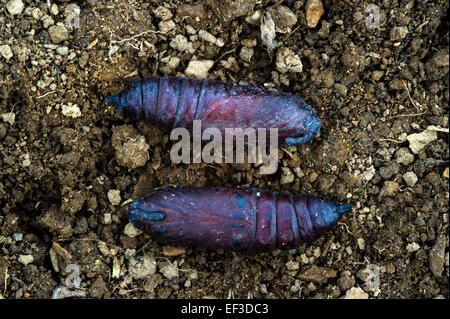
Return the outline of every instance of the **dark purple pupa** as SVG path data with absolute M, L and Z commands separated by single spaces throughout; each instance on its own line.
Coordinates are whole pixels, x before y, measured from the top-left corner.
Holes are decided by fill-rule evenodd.
M 150 77 L 134 82 L 120 93 L 107 99 L 105 102 L 117 104 L 119 111 L 136 120 L 143 120 L 165 131 L 180 127 L 192 130 L 193 120 L 201 120 L 201 129 L 218 128 L 223 135 L 225 128 L 252 128 L 256 130 L 260 128 L 278 128 L 279 143 L 290 146 L 304 143 L 310 140 L 320 132 L 320 122 L 312 108 L 297 96 L 282 92 L 265 90 L 249 86 L 227 83 L 211 80 L 198 80 L 190 78 L 162 77 Z
M 200 247 L 211 249 L 236 250 L 250 252 L 270 252 L 277 248 L 283 250 L 296 248 L 303 243 L 310 243 L 333 227 L 341 215 L 351 209 L 351 205 L 337 205 L 331 201 L 309 196 L 279 193 L 248 188 L 207 187 L 203 188 L 175 187 L 162 187 L 143 197 L 133 202 L 129 208 L 128 216 L 131 223 L 136 227 L 149 234 L 158 241 L 164 244 Z

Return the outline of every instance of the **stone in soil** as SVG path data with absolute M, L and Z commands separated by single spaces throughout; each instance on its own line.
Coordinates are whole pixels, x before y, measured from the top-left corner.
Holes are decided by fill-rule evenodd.
M 412 154 L 411 153 L 408 148 L 403 147 L 398 150 L 397 150 L 395 154 L 396 158 L 396 161 L 400 164 L 407 166 L 414 162 L 414 155 Z
M 412 187 L 417 183 L 418 179 L 417 175 L 413 172 L 405 172 L 407 173 L 403 174 L 403 178 L 406 184 L 410 187 Z
M 149 159 L 149 145 L 147 144 L 144 136 L 138 134 L 132 125 L 122 125 L 120 126 L 113 127 L 112 132 L 112 145 L 116 151 L 116 159 L 120 165 L 133 169 L 140 167 L 145 165 Z
M 27 265 L 33 262 L 34 260 L 33 256 L 31 255 L 19 255 L 18 260 L 21 263 L 26 266 Z
M 388 196 L 392 197 L 396 195 L 399 190 L 399 186 L 397 182 L 391 181 L 385 181 L 383 187 L 380 192 L 380 197 L 387 196 Z
M 171 280 L 175 278 L 179 277 L 179 272 L 177 268 L 172 264 L 169 263 L 165 265 L 158 271 L 165 277 Z
M 50 38 L 52 42 L 53 43 L 57 44 L 69 38 L 69 34 L 67 28 L 63 25 L 53 25 L 55 26 L 50 26 L 48 30 Z
M 135 227 L 130 223 L 127 223 L 124 229 L 124 234 L 130 237 L 130 238 L 134 238 L 134 237 L 138 236 L 143 233 L 142 231 Z
M 119 205 L 121 202 L 120 190 L 109 190 L 107 194 L 107 196 L 112 205 Z
M 399 170 L 399 166 L 398 164 L 394 162 L 390 162 L 385 166 L 380 168 L 379 172 L 383 179 L 387 180 L 390 179 L 397 174 Z
M 437 131 L 426 128 L 423 132 L 419 133 L 415 133 L 407 136 L 407 140 L 409 141 L 409 146 L 411 150 L 414 154 L 418 154 L 423 148 L 433 141 L 437 139 Z
M 174 49 L 182 52 L 186 51 L 188 49 L 188 45 L 189 43 L 186 37 L 180 34 L 178 34 L 172 39 L 169 45 Z
M 13 54 L 10 46 L 5 44 L 0 46 L 0 53 L 7 61 L 13 57 Z
M 165 246 L 163 248 L 163 255 L 166 256 L 171 257 L 181 255 L 186 253 L 186 249 L 183 247 Z
M 297 16 L 287 7 L 283 5 L 275 5 L 265 9 L 270 13 L 275 24 L 275 31 L 279 33 L 287 33 L 291 32 L 291 27 L 297 23 Z
M 167 8 L 163 6 L 158 6 L 154 11 L 155 16 L 160 19 L 164 21 L 166 21 L 172 19 L 173 15 L 171 11 Z
M 278 51 L 275 64 L 278 71 L 282 73 L 289 72 L 293 72 L 298 73 L 302 72 L 303 68 L 303 66 L 300 57 L 297 55 L 290 49 L 286 47 L 283 47 Z
M 11 0 L 6 4 L 6 8 L 10 15 L 16 15 L 21 14 L 24 8 L 24 4 L 22 0 Z
M 362 288 L 356 287 L 352 287 L 351 289 L 347 290 L 345 296 L 344 295 L 343 299 L 368 299 L 369 297 L 370 296 L 361 289 Z
M 257 1 L 255 0 L 223 0 L 219 1 L 213 0 L 207 0 L 206 3 L 211 7 L 218 17 L 222 18 L 226 22 L 235 19 L 235 18 L 249 14 L 253 9 Z
M 354 278 L 349 271 L 343 271 L 341 274 L 341 275 L 337 282 L 341 289 L 342 290 L 344 291 L 349 289 L 352 288 L 355 283 L 355 279 Z
M 445 255 L 445 248 L 446 244 L 445 237 L 444 235 L 439 235 L 435 243 L 429 253 L 429 266 L 434 276 L 439 278 L 442 277 L 442 273 L 444 269 Z

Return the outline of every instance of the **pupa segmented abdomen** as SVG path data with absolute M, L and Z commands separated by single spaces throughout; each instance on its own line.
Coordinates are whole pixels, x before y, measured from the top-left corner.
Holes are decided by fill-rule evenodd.
M 302 144 L 310 140 L 320 132 L 320 122 L 312 108 L 301 99 L 288 93 L 265 90 L 249 86 L 227 83 L 211 80 L 198 80 L 190 78 L 162 77 L 149 77 L 134 82 L 120 93 L 107 99 L 107 103 L 116 103 L 119 110 L 136 120 L 143 120 L 165 131 L 178 127 L 192 129 L 194 120 L 201 120 L 201 129 L 218 128 L 223 135 L 226 128 L 252 128 L 256 130 L 260 128 L 278 128 L 279 144 L 294 145 Z
M 296 248 L 303 243 L 309 243 L 325 233 L 335 225 L 341 214 L 351 209 L 351 205 L 336 205 L 332 201 L 310 196 L 286 194 L 247 188 L 208 187 L 200 188 L 178 187 L 162 187 L 143 197 L 133 202 L 129 209 L 129 220 L 136 227 L 151 235 L 155 239 L 164 244 L 201 247 L 211 249 L 237 250 L 251 252 L 269 252 L 278 248 L 283 250 Z

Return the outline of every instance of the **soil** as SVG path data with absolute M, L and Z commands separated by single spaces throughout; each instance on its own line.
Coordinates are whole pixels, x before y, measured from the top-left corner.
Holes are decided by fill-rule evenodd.
M 449 75 L 448 56 L 449 44 L 448 1 L 412 1 L 388 0 L 379 3 L 380 27 L 367 28 L 365 9 L 371 1 L 323 1 L 324 13 L 315 29 L 308 27 L 305 10 L 308 1 L 251 1 L 226 13 L 228 0 L 219 10 L 211 3 L 160 1 L 80 1 L 80 27 L 55 29 L 58 23 L 63 27 L 72 1 L 45 1 L 25 0 L 22 12 L 13 16 L 4 5 L 12 1 L 2 0 L 0 15 L 0 46 L 10 46 L 12 58 L 5 52 L 0 58 L 0 298 L 43 298 L 81 296 L 92 298 L 303 298 L 448 298 L 449 266 L 448 228 L 449 190 L 449 158 L 448 133 L 442 131 L 417 154 L 411 153 L 407 136 L 424 131 L 430 124 L 448 130 Z M 183 75 L 191 59 L 214 61 L 207 78 L 248 84 L 293 93 L 312 105 L 321 120 L 321 134 L 308 143 L 295 147 L 280 147 L 279 170 L 273 175 L 260 175 L 254 164 L 173 164 L 168 155 L 173 143 L 168 134 L 142 122 L 133 122 L 104 100 L 144 76 Z M 128 203 L 157 187 L 168 185 L 193 186 L 249 186 L 284 192 L 311 194 L 354 205 L 353 210 L 342 217 L 334 229 L 311 245 L 303 245 L 294 250 L 256 254 L 163 246 L 126 225 Z M 245 16 L 279 3 L 289 8 L 298 19 L 287 33 L 276 32 L 276 47 L 272 50 L 262 43 L 259 25 L 248 23 Z M 129 137 L 143 136 L 142 144 L 132 146 L 148 154 L 142 164 L 127 160 L 116 150 Z M 301 59 L 303 70 L 276 70 L 277 53 L 287 48 Z M 169 45 L 177 34 L 187 37 L 192 46 L 183 52 Z M 204 29 L 224 42 L 209 43 L 197 35 Z M 415 172 L 417 182 L 403 177 L 406 172 Z M 379 284 L 370 285 L 371 275 L 378 273 Z M 62 294 L 60 285 L 70 288 Z

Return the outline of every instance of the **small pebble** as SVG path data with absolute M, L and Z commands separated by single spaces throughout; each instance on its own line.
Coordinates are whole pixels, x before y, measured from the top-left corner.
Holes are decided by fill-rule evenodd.
M 104 221 L 103 221 L 105 225 L 111 224 L 112 220 L 112 216 L 111 213 L 105 213 L 104 216 Z
M 280 184 L 283 185 L 292 183 L 294 180 L 295 176 L 292 172 L 288 167 L 281 167 L 282 173 L 280 181 Z
M 190 25 L 186 25 L 185 28 L 187 33 L 191 35 L 193 35 L 197 33 L 196 29 L 194 28 Z
M 292 271 L 297 271 L 300 267 L 299 268 L 299 263 L 294 261 L 289 261 L 285 264 L 287 269 L 287 270 Z
M 171 280 L 175 278 L 179 277 L 179 272 L 177 268 L 172 264 L 168 263 L 159 270 L 159 272 L 163 274 L 163 276 Z
M 390 33 L 390 37 L 391 41 L 397 41 L 403 39 L 408 33 L 408 28 L 405 26 L 397 26 L 393 28 Z
M 255 47 L 257 44 L 257 40 L 253 38 L 254 39 L 247 39 L 241 40 L 241 44 L 246 47 L 251 48 Z
M 316 282 L 319 283 L 324 283 L 328 281 L 328 279 L 333 278 L 337 276 L 337 272 L 333 269 L 326 267 L 322 267 L 314 265 L 308 268 L 303 272 L 299 275 L 299 278 L 303 280 Z
M 368 299 L 369 297 L 369 295 L 360 288 L 358 287 L 352 287 L 351 289 L 347 290 L 345 296 L 344 295 L 343 299 Z
M 347 290 L 351 288 L 352 288 L 355 283 L 355 279 L 354 278 L 349 271 L 342 271 L 341 275 L 337 282 L 342 290 Z
M 43 12 L 38 8 L 34 8 L 31 12 L 32 17 L 36 20 L 39 21 L 43 16 Z
M 247 23 L 255 25 L 259 25 L 261 21 L 262 11 L 262 9 L 258 9 L 254 11 L 253 10 L 252 14 L 246 17 L 245 20 Z
M 60 270 L 59 266 L 59 262 L 56 254 L 53 248 L 50 248 L 49 252 L 50 260 L 52 264 L 53 268 L 55 272 L 59 272 Z
M 245 62 L 249 63 L 250 62 L 252 58 L 254 53 L 254 49 L 253 48 L 249 48 L 244 46 L 245 47 L 242 47 L 239 55 L 241 59 Z
M 417 183 L 418 179 L 417 175 L 413 172 L 405 172 L 407 173 L 403 174 L 403 178 L 406 184 L 410 187 L 412 187 Z
M 22 162 L 22 166 L 25 167 L 29 167 L 31 164 L 30 156 L 27 152 L 27 154 L 25 154 L 21 156 L 20 157 L 20 158 Z
M 187 50 L 188 48 L 188 41 L 186 37 L 180 34 L 179 34 L 175 36 L 169 44 L 173 49 L 183 52 Z
M 399 190 L 399 186 L 397 182 L 391 181 L 385 181 L 383 187 L 380 192 L 380 197 L 387 196 L 388 196 L 392 197 L 396 195 Z
M 31 255 L 21 255 L 23 254 L 19 255 L 18 260 L 21 263 L 26 266 L 27 265 L 33 262 L 34 260 L 33 256 Z
M 409 147 L 414 154 L 418 154 L 424 147 L 433 141 L 437 139 L 437 132 L 434 130 L 426 128 L 423 132 L 419 133 L 415 133 L 407 136 L 407 140 L 409 141 Z
M 205 41 L 206 41 L 210 43 L 215 44 L 217 41 L 216 37 L 207 31 L 203 30 L 200 30 L 198 33 L 199 37 Z
M 199 79 L 205 79 L 208 77 L 208 73 L 209 69 L 211 69 L 214 64 L 214 61 L 210 60 L 191 60 L 188 65 L 185 71 L 185 75 L 191 77 L 193 77 Z
M 43 24 L 44 28 L 47 28 L 54 25 L 54 21 L 52 17 L 48 15 L 44 15 L 42 19 Z
M 51 14 L 55 16 L 58 15 L 59 11 L 59 8 L 58 7 L 55 3 L 51 5 L 50 10 Z
M 159 30 L 163 33 L 167 33 L 172 30 L 176 28 L 176 25 L 174 21 L 173 20 L 169 20 L 167 21 L 163 21 L 159 22 L 158 27 L 159 25 Z
M 48 30 L 50 38 L 52 42 L 57 44 L 69 38 L 69 34 L 67 28 L 63 25 L 52 25 L 54 26 L 50 26 Z
M 290 287 L 290 291 L 294 293 L 298 293 L 300 291 L 301 287 L 301 281 L 297 279 L 298 280 L 295 280 L 294 284 Z
M 414 162 L 414 155 L 412 154 L 411 153 L 408 148 L 402 147 L 395 153 L 397 163 L 407 166 Z
M 319 258 L 321 254 L 321 251 L 320 247 L 318 247 L 314 249 L 313 253 L 314 257 Z
M 186 249 L 183 247 L 165 246 L 163 248 L 163 255 L 166 256 L 171 257 L 181 255 L 186 253 Z
M 308 264 L 309 263 L 309 259 L 308 258 L 306 255 L 307 254 L 301 254 L 300 258 L 302 263 L 304 264 Z
M 9 123 L 7 124 L 13 125 L 15 122 L 15 113 L 10 112 L 8 113 L 4 113 L 0 115 L 0 116 L 4 122 Z
M 283 5 L 275 5 L 267 8 L 267 12 L 270 12 L 275 24 L 275 28 L 276 32 L 281 33 L 287 33 L 291 32 L 291 27 L 297 23 L 297 16 L 287 7 Z
M 316 178 L 317 180 L 318 174 L 315 172 L 311 172 L 309 176 L 309 182 L 311 183 L 315 182 Z
M 399 172 L 399 165 L 395 162 L 390 162 L 385 166 L 381 167 L 379 171 L 380 174 L 383 179 L 388 180 L 392 178 L 394 176 Z
M 343 84 L 339 83 L 335 83 L 334 86 L 334 87 L 339 95 L 344 97 L 347 96 L 347 87 Z
M 449 65 L 449 57 L 448 48 L 447 51 L 439 52 L 438 52 L 433 56 L 433 60 L 434 64 L 438 67 L 444 67 Z
M 418 243 L 414 242 L 413 243 L 409 243 L 406 247 L 406 250 L 410 253 L 418 251 L 420 249 L 420 245 Z
M 431 270 L 434 275 L 434 276 L 439 278 L 442 277 L 442 272 L 444 271 L 445 253 L 446 240 L 444 235 L 439 235 L 435 243 L 429 253 L 429 265 Z
M 371 76 L 374 81 L 378 81 L 383 77 L 385 72 L 381 70 L 377 70 L 373 71 Z
M 360 250 L 364 250 L 365 248 L 365 240 L 362 238 L 358 238 L 357 241 L 358 246 Z
M 261 19 L 260 31 L 261 33 L 261 38 L 264 45 L 271 49 L 275 49 L 277 47 L 277 43 L 275 40 L 276 35 L 275 26 L 274 20 L 269 12 L 264 12 L 264 13 Z
M 261 284 L 260 286 L 260 290 L 263 295 L 267 295 L 268 294 L 268 290 L 266 285 L 265 284 Z
M 8 45 L 1 45 L 0 48 L 0 53 L 7 61 L 13 57 L 13 54 L 10 46 Z
M 143 233 L 143 232 L 135 227 L 130 223 L 127 223 L 124 229 L 124 234 L 132 238 L 138 236 Z
M 68 55 L 69 51 L 68 47 L 66 46 L 62 46 L 64 47 L 58 47 L 56 50 L 56 52 L 60 55 L 64 55 L 62 56 Z
M 278 51 L 276 59 L 276 69 L 282 73 L 289 72 L 301 73 L 303 69 L 303 66 L 300 57 L 297 55 L 290 49 L 286 47 L 283 47 Z
M 128 271 L 132 278 L 139 280 L 140 279 L 144 279 L 156 273 L 156 259 L 148 255 L 145 255 L 141 257 L 130 257 Z
M 349 255 L 351 255 L 353 253 L 352 248 L 351 246 L 347 246 L 345 249 L 346 253 Z
M 169 61 L 168 61 L 166 65 L 171 69 L 173 70 L 177 68 L 181 61 L 177 56 L 172 56 Z
M 12 238 L 16 241 L 22 241 L 23 237 L 23 234 L 21 233 L 14 233 L 12 236 Z
M 73 104 L 73 106 L 70 102 L 68 105 L 63 105 L 62 108 L 62 114 L 65 116 L 75 118 L 81 117 L 82 114 L 79 108 L 76 104 Z
M 172 19 L 173 15 L 171 11 L 167 8 L 163 6 L 159 6 L 158 8 L 154 10 L 154 12 L 155 16 L 163 21 L 166 21 Z

